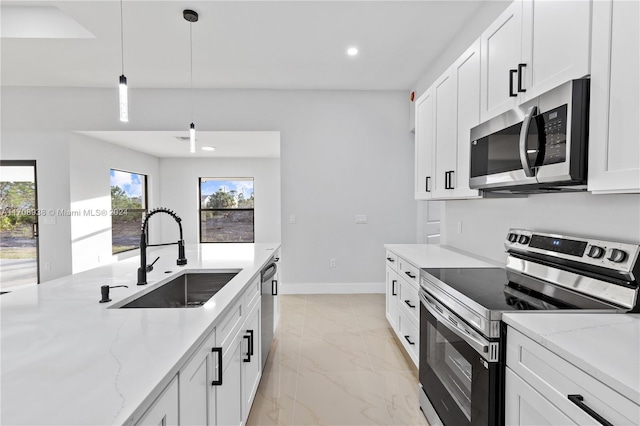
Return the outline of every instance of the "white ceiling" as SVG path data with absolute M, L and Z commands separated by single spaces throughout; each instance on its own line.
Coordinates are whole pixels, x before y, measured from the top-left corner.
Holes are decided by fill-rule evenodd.
M 189 8 L 199 12 L 200 20 L 193 24 L 193 83 L 196 88 L 344 89 L 367 90 L 409 90 L 485 2 L 480 0 L 453 1 L 170 1 L 124 0 L 124 69 L 130 88 L 189 88 L 189 25 L 182 17 L 183 9 Z M 115 87 L 121 72 L 120 1 L 24 1 L 2 1 L 2 17 L 1 82 L 3 86 L 42 86 Z M 49 38 L 43 34 L 27 35 L 30 19 L 40 20 L 36 27 L 42 29 L 42 6 L 55 7 L 63 12 Z M 20 25 L 15 25 L 15 15 L 10 7 L 27 6 L 33 8 L 33 14 L 21 12 Z M 358 46 L 360 53 L 355 57 L 348 57 L 345 50 L 350 46 Z M 8 38 L 10 30 L 23 29 L 23 38 Z M 67 29 L 72 35 L 65 36 L 65 16 L 70 18 Z
M 101 140 L 159 157 L 171 158 L 180 157 L 236 158 L 240 157 L 263 158 L 280 158 L 280 132 L 274 131 L 198 131 L 196 135 L 197 152 L 193 154 L 189 152 L 188 129 L 182 131 L 82 131 L 76 132 Z M 215 151 L 202 151 L 201 146 L 210 146 L 215 147 Z M 180 140 L 176 137 L 183 137 L 187 140 Z

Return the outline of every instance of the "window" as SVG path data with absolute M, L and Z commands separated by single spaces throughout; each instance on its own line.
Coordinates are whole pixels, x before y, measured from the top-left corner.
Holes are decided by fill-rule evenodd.
M 110 174 L 112 218 L 112 253 L 114 254 L 138 248 L 140 241 L 140 231 L 143 218 L 147 211 L 147 175 L 133 173 L 111 169 Z
M 200 242 L 241 242 L 254 243 L 254 201 L 253 178 L 199 178 L 200 200 Z

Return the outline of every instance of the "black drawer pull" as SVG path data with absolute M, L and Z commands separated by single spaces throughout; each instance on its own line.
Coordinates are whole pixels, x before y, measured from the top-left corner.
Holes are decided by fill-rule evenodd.
M 386 258 L 387 260 L 388 261 L 392 263 L 396 262 L 395 261 L 393 258 L 388 257 Z
M 415 308 L 416 306 L 411 304 L 410 301 L 411 300 L 405 300 L 404 302 L 411 308 Z
M 414 279 L 417 277 L 414 275 L 412 275 L 410 271 L 405 271 L 405 274 L 409 276 L 410 278 Z
M 213 381 L 212 382 L 212 386 L 220 386 L 222 385 L 223 371 L 223 367 L 222 348 L 220 347 L 214 347 L 213 349 L 212 347 L 212 352 L 217 353 L 218 359 L 218 379 Z
M 425 180 L 425 192 L 431 192 L 430 189 L 429 184 L 430 176 L 427 176 Z
M 599 414 L 589 407 L 583 402 L 584 399 L 582 395 L 578 394 L 571 394 L 573 395 L 568 395 L 568 399 L 602 425 L 607 426 L 613 426 L 613 424 L 609 422 L 605 419 Z
M 396 288 L 397 280 L 392 280 L 392 296 L 396 296 L 397 294 Z
M 410 336 L 409 335 L 405 335 L 404 337 L 410 345 L 415 345 L 415 342 L 412 342 L 409 338 Z
M 274 296 L 278 295 L 278 281 L 276 280 L 272 280 L 272 295 Z

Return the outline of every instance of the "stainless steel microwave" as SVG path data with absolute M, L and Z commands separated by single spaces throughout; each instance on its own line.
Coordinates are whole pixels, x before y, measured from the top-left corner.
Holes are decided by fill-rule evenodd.
M 580 79 L 568 82 L 546 93 L 471 129 L 470 166 L 470 188 L 496 192 L 519 193 L 557 192 L 586 190 L 589 106 L 589 79 Z

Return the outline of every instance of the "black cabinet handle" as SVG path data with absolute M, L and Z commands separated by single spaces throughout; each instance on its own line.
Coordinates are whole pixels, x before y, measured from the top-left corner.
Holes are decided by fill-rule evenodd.
M 397 280 L 392 280 L 392 296 L 396 296 L 397 295 L 396 288 Z
M 425 192 L 431 192 L 429 186 L 429 184 L 430 176 L 427 176 L 425 180 Z
M 516 68 L 511 70 L 509 70 L 509 96 L 512 97 L 516 97 L 517 95 L 514 91 L 513 77 L 517 72 Z
M 449 171 L 449 188 L 447 189 L 455 189 L 453 183 L 453 175 L 455 171 L 453 170 L 451 171 Z
M 396 261 L 392 258 L 388 257 L 386 258 L 389 262 L 393 263 Z
M 272 280 L 272 294 L 273 296 L 278 295 L 278 281 L 276 280 Z
M 410 301 L 411 300 L 405 300 L 404 302 L 411 308 L 415 308 L 416 306 L 411 304 Z
M 518 66 L 518 92 L 526 92 L 526 89 L 523 88 L 522 74 L 523 74 L 524 69 L 526 66 L 526 64 L 522 63 L 521 62 Z
M 247 339 L 247 344 L 248 348 L 247 353 L 247 357 L 242 360 L 244 362 L 250 362 L 251 360 L 250 345 L 251 347 L 251 336 L 249 335 L 245 335 L 244 334 L 243 339 Z
M 445 172 L 445 189 L 454 189 L 452 181 L 452 176 L 454 172 L 455 171 L 449 171 Z
M 214 347 L 213 349 L 212 347 L 212 352 L 217 353 L 218 361 L 218 379 L 213 381 L 212 382 L 212 386 L 221 386 L 222 384 L 223 372 L 223 367 L 222 348 L 220 347 Z
M 574 394 L 566 396 L 572 402 L 598 422 L 602 425 L 607 426 L 613 426 L 613 424 L 609 422 L 605 419 L 599 414 L 589 407 L 583 402 L 584 399 L 582 395 L 578 394 Z
M 411 274 L 409 271 L 405 271 L 405 274 L 409 276 L 410 278 L 415 279 L 416 277 L 416 276 Z
M 415 345 L 415 342 L 412 342 L 409 338 L 410 336 L 409 335 L 405 335 L 404 337 L 410 345 Z

